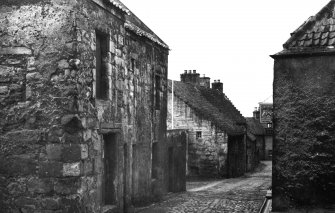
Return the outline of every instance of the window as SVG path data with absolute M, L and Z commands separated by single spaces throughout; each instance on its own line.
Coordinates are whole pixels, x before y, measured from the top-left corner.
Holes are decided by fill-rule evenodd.
M 155 106 L 156 110 L 159 110 L 160 108 L 160 97 L 161 83 L 161 79 L 159 75 L 156 75 L 155 78 Z
M 108 91 L 109 85 L 107 67 L 106 65 L 107 61 L 106 62 L 108 50 L 108 36 L 105 34 L 98 32 L 96 32 L 96 97 L 99 99 L 107 99 L 108 97 Z
M 132 58 L 131 61 L 131 70 L 134 71 L 135 69 L 135 59 Z
M 202 137 L 202 132 L 201 131 L 197 131 L 196 134 L 196 139 L 201 139 Z

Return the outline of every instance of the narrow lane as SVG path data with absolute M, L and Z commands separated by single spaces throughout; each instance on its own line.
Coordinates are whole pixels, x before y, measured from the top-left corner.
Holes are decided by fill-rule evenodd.
M 210 182 L 205 185 L 190 189 L 186 193 L 172 194 L 168 195 L 163 201 L 137 211 L 143 213 L 189 213 L 193 212 L 200 213 L 214 212 L 220 213 L 224 212 L 231 213 L 237 212 L 256 213 L 258 212 L 262 205 L 266 191 L 271 185 L 272 165 L 271 161 L 263 161 L 259 167 L 255 172 L 246 174 L 245 176 L 238 178 Z

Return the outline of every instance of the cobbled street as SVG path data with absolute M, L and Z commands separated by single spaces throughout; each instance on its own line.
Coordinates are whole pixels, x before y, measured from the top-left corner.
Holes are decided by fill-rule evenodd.
M 139 209 L 135 212 L 146 213 L 189 213 L 194 212 L 199 213 L 216 212 L 220 213 L 225 212 L 229 213 L 238 212 L 244 212 L 249 213 L 258 212 L 262 205 L 266 191 L 271 185 L 272 165 L 272 161 L 263 161 L 254 173 L 248 173 L 244 176 L 239 178 L 209 181 L 193 182 L 187 182 L 187 192 L 176 194 L 170 194 L 165 197 L 163 201 L 141 209 Z

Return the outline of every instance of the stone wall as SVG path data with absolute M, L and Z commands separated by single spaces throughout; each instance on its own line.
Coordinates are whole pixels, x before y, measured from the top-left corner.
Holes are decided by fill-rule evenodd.
M 334 204 L 335 178 L 334 156 L 335 150 L 334 137 L 335 105 L 335 63 L 334 56 L 306 56 L 302 57 L 280 58 L 275 60 L 274 73 L 274 129 L 273 180 L 273 210 L 277 211 L 286 209 L 292 206 L 327 206 L 327 204 Z
M 167 191 L 165 175 L 166 169 L 165 141 L 166 135 L 166 108 L 167 50 L 145 39 L 125 30 L 124 25 L 125 20 L 124 13 L 97 0 L 70 0 L 48 1 L 29 0 L 20 2 L 12 1 L 0 2 L 0 133 L 0 204 L 3 212 L 100 212 L 104 210 L 105 158 L 108 153 L 104 149 L 106 136 L 115 135 L 117 147 L 116 176 L 114 182 L 116 202 L 113 208 L 122 211 L 124 207 L 129 208 L 135 203 L 147 201 Z M 104 100 L 96 100 L 96 30 L 109 36 L 108 54 L 104 65 L 108 72 L 108 98 Z M 158 194 L 152 194 L 151 174 L 152 144 L 155 140 L 159 143 L 158 150 L 161 157 L 156 165 L 160 171 L 158 177 Z M 159 90 L 160 104 L 159 108 L 154 108 L 155 92 Z M 160 76 L 160 88 L 155 88 L 155 73 Z M 133 59 L 137 64 L 132 67 Z
M 187 176 L 196 176 L 219 177 L 226 175 L 227 144 L 227 134 L 220 130 L 213 124 L 209 121 L 201 117 L 192 109 L 180 99 L 174 95 L 173 108 L 174 106 L 173 115 L 173 127 L 172 124 L 172 96 L 170 92 L 168 94 L 168 116 L 167 120 L 168 129 L 185 129 L 189 130 L 188 156 L 187 165 Z M 197 139 L 197 132 L 201 132 L 201 137 Z
M 259 149 L 257 147 L 257 142 L 256 140 L 252 140 L 248 138 L 247 139 L 247 153 L 246 151 L 247 157 L 246 155 L 247 161 L 247 172 L 253 171 L 257 166 L 259 162 Z

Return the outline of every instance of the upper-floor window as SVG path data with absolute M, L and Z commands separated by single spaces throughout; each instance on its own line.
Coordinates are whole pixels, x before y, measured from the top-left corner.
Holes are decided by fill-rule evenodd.
M 196 134 L 196 139 L 201 139 L 202 137 L 202 132 L 201 131 L 197 131 Z
M 132 58 L 131 61 L 131 70 L 134 71 L 135 69 L 135 59 Z
M 158 111 L 160 108 L 160 103 L 161 105 L 160 101 L 161 103 L 160 99 L 161 83 L 161 77 L 158 75 L 156 75 L 155 78 L 155 107 Z
M 108 35 L 100 32 L 96 31 L 96 98 L 101 99 L 107 99 L 108 97 L 109 85 L 107 68 L 106 64 L 108 63 L 107 59 L 108 49 Z

